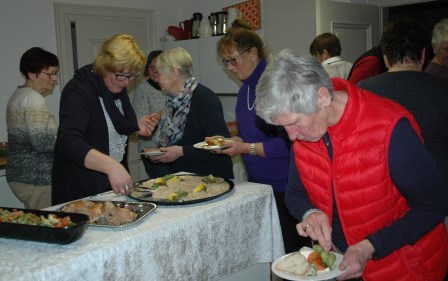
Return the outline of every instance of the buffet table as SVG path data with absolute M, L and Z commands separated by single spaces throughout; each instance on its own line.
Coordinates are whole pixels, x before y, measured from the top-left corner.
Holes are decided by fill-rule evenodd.
M 62 245 L 0 238 L 0 276 L 2 280 L 141 280 L 173 281 L 180 280 L 210 281 L 219 279 L 258 263 L 269 263 L 284 254 L 283 241 L 276 206 L 271 186 L 246 182 L 236 184 L 232 191 L 212 201 L 189 205 L 173 206 L 158 205 L 157 209 L 137 224 L 124 228 L 95 227 L 89 226 L 83 237 L 79 240 L 67 245 Z M 108 193 L 103 195 L 96 196 L 91 200 L 133 201 L 127 197 Z

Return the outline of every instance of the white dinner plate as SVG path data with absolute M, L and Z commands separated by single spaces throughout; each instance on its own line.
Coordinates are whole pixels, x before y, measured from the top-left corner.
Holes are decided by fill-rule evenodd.
M 271 267 L 273 272 L 278 276 L 284 279 L 298 281 L 314 281 L 325 280 L 337 277 L 338 276 L 345 272 L 345 270 L 343 271 L 339 270 L 339 264 L 341 263 L 343 259 L 343 255 L 337 253 L 333 253 L 336 255 L 336 260 L 332 270 L 328 272 L 322 273 L 315 276 L 302 276 L 289 274 L 285 272 L 276 270 L 275 268 L 277 264 L 285 258 L 294 253 L 290 253 L 288 254 L 283 256 L 279 258 L 275 261 L 273 262 Z
M 143 152 L 139 153 L 140 155 L 151 156 L 157 156 L 162 155 L 166 153 L 165 151 L 156 150 L 152 150 L 152 151 Z
M 206 142 L 200 142 L 193 145 L 193 147 L 200 149 L 210 150 L 223 149 L 228 147 L 226 146 L 221 146 L 217 145 L 213 146 L 208 145 Z

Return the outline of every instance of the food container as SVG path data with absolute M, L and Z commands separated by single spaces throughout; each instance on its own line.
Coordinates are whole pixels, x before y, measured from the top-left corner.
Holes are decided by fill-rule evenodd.
M 24 224 L 0 222 L 0 237 L 41 242 L 60 244 L 69 244 L 81 238 L 87 229 L 89 220 L 88 216 L 81 214 L 63 212 L 53 211 L 47 211 L 31 209 L 24 209 L 0 207 L 2 209 L 11 211 L 16 210 L 21 210 L 26 213 L 31 213 L 41 216 L 48 217 L 49 214 L 54 214 L 60 217 L 70 216 L 71 221 L 76 225 L 63 228 L 58 228 L 43 226 L 39 226 Z
M 90 226 L 101 227 L 123 228 L 134 225 L 139 222 L 149 214 L 153 212 L 157 207 L 157 205 L 153 203 L 143 202 L 137 202 L 115 201 L 101 201 L 91 200 L 91 202 L 99 204 L 105 204 L 106 202 L 110 202 L 117 207 L 121 208 L 125 208 L 130 210 L 136 213 L 137 215 L 135 219 L 131 221 L 127 221 L 119 224 L 112 224 L 100 219 L 100 220 L 92 222 L 88 222 Z M 63 210 L 66 205 L 63 205 L 59 210 Z

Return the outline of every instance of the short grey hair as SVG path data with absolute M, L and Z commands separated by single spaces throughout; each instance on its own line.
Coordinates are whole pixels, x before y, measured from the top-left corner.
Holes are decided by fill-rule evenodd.
M 437 48 L 441 46 L 443 41 L 448 41 L 448 18 L 444 19 L 443 19 L 436 24 L 433 29 L 432 38 L 432 44 L 436 46 Z
M 333 87 L 329 75 L 318 61 L 309 56 L 307 57 L 298 55 L 289 50 L 283 50 L 275 56 L 271 58 L 269 63 L 262 75 L 258 83 L 256 90 L 256 111 L 257 115 L 268 123 L 275 124 L 275 120 L 280 114 L 287 113 L 300 113 L 308 115 L 317 111 L 316 100 L 318 91 L 322 86 L 328 89 L 333 99 Z
M 188 78 L 192 76 L 193 68 L 193 64 L 191 56 L 186 50 L 180 47 L 176 47 L 174 48 L 168 49 L 162 52 L 157 58 L 156 63 L 156 67 L 157 71 L 167 74 L 171 73 L 174 68 L 178 70 L 182 78 Z

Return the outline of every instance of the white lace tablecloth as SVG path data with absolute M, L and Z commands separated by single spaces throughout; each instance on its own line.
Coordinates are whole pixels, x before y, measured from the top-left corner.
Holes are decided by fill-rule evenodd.
M 0 238 L 0 280 L 113 280 L 202 281 L 217 280 L 254 264 L 271 262 L 284 254 L 283 243 L 275 200 L 270 186 L 246 182 L 236 184 L 232 191 L 214 200 L 197 204 L 178 206 L 165 206 L 161 205 L 138 224 L 125 228 L 89 227 L 81 239 L 70 244 L 64 245 Z M 99 196 L 96 200 L 131 200 L 127 197 L 111 194 Z

